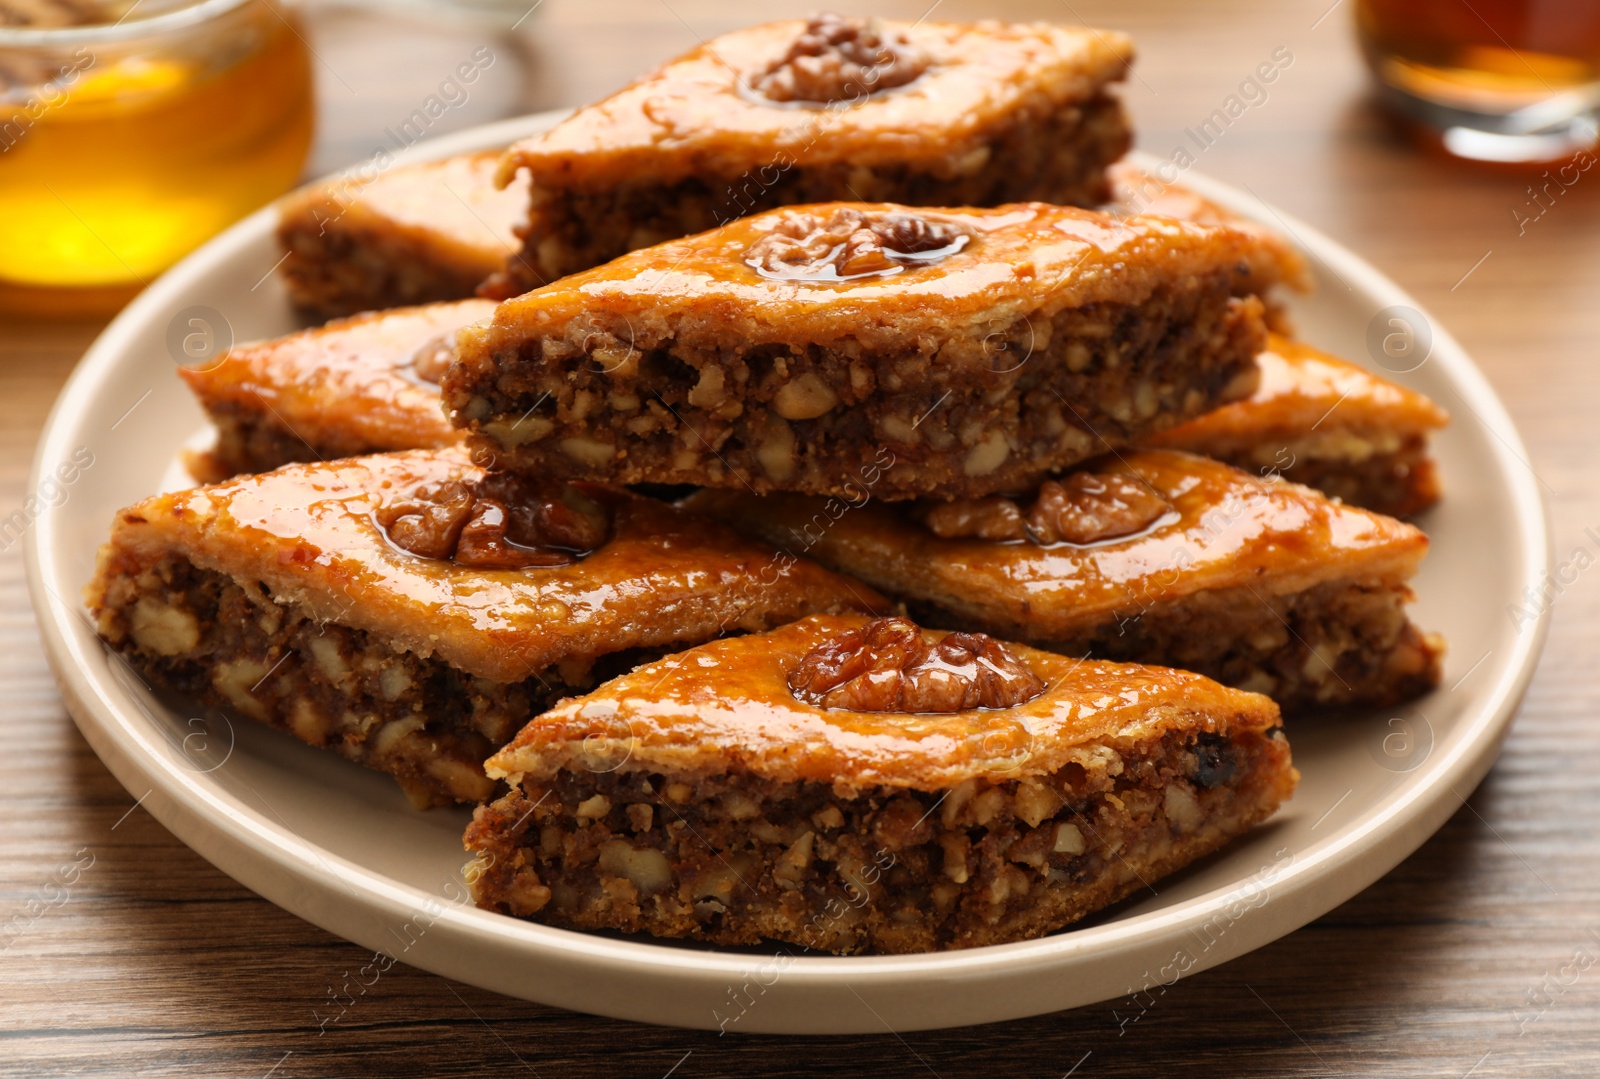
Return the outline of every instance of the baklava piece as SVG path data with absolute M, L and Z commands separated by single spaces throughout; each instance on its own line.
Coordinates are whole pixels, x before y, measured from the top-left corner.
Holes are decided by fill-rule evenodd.
M 263 472 L 284 463 L 453 444 L 463 436 L 443 417 L 437 382 L 453 356 L 454 331 L 494 312 L 489 301 L 464 301 L 359 316 L 261 343 L 238 346 L 213 367 L 179 369 L 219 430 L 215 449 L 191 459 L 191 470 L 203 481 L 215 481 L 242 472 Z M 1261 379 L 1254 394 L 1143 440 L 1148 447 L 1180 449 L 1223 460 L 1249 472 L 1281 475 L 1357 505 L 1396 517 L 1412 517 L 1433 505 L 1441 495 L 1438 471 L 1429 446 L 1431 433 L 1448 423 L 1448 414 L 1429 398 L 1304 344 L 1274 334 L 1256 360 Z
M 1411 525 L 1324 498 L 1308 488 L 1184 453 L 1141 450 L 1102 460 L 1039 486 L 1028 496 L 886 506 L 862 489 L 854 500 L 699 492 L 683 501 L 799 556 L 809 557 L 884 589 L 927 622 L 1024 640 L 1066 654 L 1181 667 L 1276 699 L 1285 711 L 1352 705 L 1389 705 L 1415 697 L 1437 685 L 1442 642 L 1414 627 L 1406 612 L 1413 577 L 1428 546 L 1427 536 Z
M 759 631 L 811 612 L 877 610 L 882 601 L 868 588 L 741 538 L 725 526 L 622 491 L 579 485 L 539 489 L 474 468 L 458 448 L 298 465 L 216 486 L 157 496 L 119 513 L 86 597 L 101 636 L 152 683 L 259 721 L 395 777 L 416 805 L 480 801 L 493 792 L 481 764 L 525 723 L 561 697 L 585 690 L 640 661 L 730 632 Z
M 1430 435 L 1448 423 L 1449 414 L 1431 399 L 1307 345 L 1274 336 L 1257 359 L 1261 380 L 1253 395 L 1145 440 L 1147 445 L 1201 453 L 1260 474 L 1277 474 L 1353 504 L 1396 517 L 1410 517 L 1432 506 L 1440 496 L 1439 472 L 1430 450 Z
M 477 811 L 465 843 L 477 855 L 467 874 L 479 906 L 568 928 L 617 930 L 735 945 L 780 941 L 838 954 L 927 952 L 1027 940 L 1059 929 L 1150 885 L 1250 829 L 1290 797 L 1298 778 L 1272 701 L 1183 672 L 1061 657 L 970 633 L 925 633 L 907 620 L 816 616 L 764 635 L 718 641 L 652 663 L 534 719 L 487 768 L 510 781 L 511 793 Z
M 513 232 L 527 212 L 527 182 L 514 179 L 502 190 L 493 182 L 501 152 L 491 151 L 386 170 L 369 179 L 359 172 L 303 190 L 283 201 L 278 234 L 286 255 L 280 268 L 293 303 L 307 313 L 324 318 L 392 307 L 471 298 L 479 284 L 516 258 L 518 243 Z
M 876 498 L 976 497 L 1035 484 L 1048 473 L 1246 396 L 1256 387 L 1255 354 L 1266 344 L 1259 300 L 1231 295 L 1257 241 L 1239 231 L 1154 217 L 1119 219 L 1088 211 L 1029 203 L 996 208 L 935 210 L 882 204 L 829 204 L 776 210 L 632 254 L 499 305 L 492 319 L 459 332 L 456 359 L 441 384 L 450 418 L 504 468 L 552 477 L 836 493 L 869 483 Z
M 1026 199 L 1092 207 L 1109 195 L 1104 169 L 1132 144 L 1128 122 L 1109 85 L 1126 77 L 1132 45 L 1121 33 L 1041 24 L 898 22 L 819 15 L 810 20 L 769 23 L 717 37 L 549 130 L 512 146 L 501 166 L 501 182 L 532 175 L 532 195 L 520 260 L 511 260 L 495 295 L 506 297 L 641 248 L 782 205 L 850 199 L 930 205 L 993 205 Z
M 179 373 L 205 409 L 218 431 L 213 450 L 190 458 L 190 470 L 205 483 L 244 472 L 264 472 L 290 462 L 322 460 L 396 450 L 436 448 L 459 442 L 461 434 L 444 419 L 437 384 L 452 356 L 455 331 L 492 313 L 494 303 L 477 299 L 364 314 L 275 339 L 236 346 L 220 359 L 202 367 L 180 367 Z

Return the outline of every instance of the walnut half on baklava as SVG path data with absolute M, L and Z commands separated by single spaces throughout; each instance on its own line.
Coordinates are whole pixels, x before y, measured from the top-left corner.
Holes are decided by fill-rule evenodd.
M 781 205 L 849 199 L 935 205 L 991 205 L 1027 199 L 1091 207 L 1108 196 L 1104 169 L 1132 143 L 1126 116 L 1108 86 L 1124 78 L 1133 55 L 1130 40 L 1116 32 L 1044 24 L 904 22 L 821 15 L 752 27 L 716 37 L 540 135 L 519 142 L 505 155 L 500 180 L 532 176 L 531 206 L 520 253 L 493 294 L 505 298 L 641 248 Z
M 580 692 L 642 660 L 727 633 L 762 630 L 811 612 L 877 610 L 882 602 L 869 588 L 739 537 L 725 526 L 629 493 L 595 486 L 537 487 L 485 473 L 448 448 L 295 466 L 222 484 L 153 497 L 119 513 L 86 596 L 100 635 L 153 683 L 263 722 L 395 777 L 417 805 L 480 800 L 492 793 L 481 764 L 529 719 L 566 694 Z
M 477 856 L 468 872 L 479 906 L 570 928 L 621 930 L 734 945 L 776 940 L 834 953 L 906 953 L 996 944 L 1044 935 L 1107 906 L 1219 847 L 1271 815 L 1298 781 L 1273 702 L 1188 673 L 1063 657 L 969 633 L 926 633 L 905 619 L 815 616 L 763 635 L 722 640 L 653 662 L 538 717 L 488 763 L 489 774 L 509 780 L 511 793 L 477 811 L 465 843 Z
M 928 209 L 884 204 L 834 203 L 783 208 L 632 254 L 498 305 L 492 319 L 463 329 L 440 388 L 452 421 L 506 470 L 617 483 L 657 482 L 830 494 L 857 487 L 869 473 L 876 498 L 973 497 L 1019 488 L 1111 447 L 1124 445 L 1250 393 L 1256 382 L 1255 353 L 1266 343 L 1260 301 L 1232 294 L 1260 240 L 1235 230 L 1154 217 L 1122 218 L 1032 202 L 985 209 Z

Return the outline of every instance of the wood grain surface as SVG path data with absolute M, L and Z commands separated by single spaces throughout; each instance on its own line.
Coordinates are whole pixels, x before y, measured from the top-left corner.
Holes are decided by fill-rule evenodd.
M 1305 929 L 1228 965 L 1177 983 L 1126 1026 L 1113 1003 L 1001 1025 L 937 1032 L 816 1039 L 752 1038 L 652 1028 L 536 1007 L 395 964 L 346 1020 L 320 1034 L 312 1010 L 366 954 L 252 895 L 191 852 L 143 812 L 90 752 L 61 705 L 36 638 L 17 543 L 0 552 L 0 922 L 24 925 L 0 955 L 0 1075 L 268 1076 L 500 1075 L 697 1077 L 842 1073 L 1022 1076 L 1279 1075 L 1475 1076 L 1600 1074 L 1600 628 L 1600 573 L 1584 575 L 1558 597 L 1543 663 L 1497 768 L 1441 832 L 1378 884 Z M 1351 31 L 1352 1 L 1307 0 L 946 2 L 936 18 L 1040 18 L 1120 27 L 1136 35 L 1142 58 L 1126 92 L 1145 149 L 1165 155 L 1260 63 L 1282 47 L 1294 57 L 1269 94 L 1205 151 L 1196 167 L 1254 192 L 1346 243 L 1415 294 L 1479 360 L 1519 424 L 1550 502 L 1555 548 L 1564 558 L 1600 520 L 1600 363 L 1600 170 L 1588 173 L 1520 232 L 1512 210 L 1532 215 L 1527 176 L 1451 164 L 1416 151 L 1373 110 Z M 806 12 L 810 5 L 714 4 L 706 0 L 547 0 L 511 37 L 410 24 L 363 9 L 316 10 L 308 32 L 319 56 L 321 131 L 314 172 L 359 159 L 474 46 L 489 43 L 497 64 L 470 100 L 441 119 L 440 132 L 528 110 L 585 103 L 699 39 L 759 19 Z M 23 503 L 30 451 L 55 393 L 100 324 L 9 320 L 0 327 L 0 517 Z M 921 3 L 877 7 L 876 13 L 917 18 Z

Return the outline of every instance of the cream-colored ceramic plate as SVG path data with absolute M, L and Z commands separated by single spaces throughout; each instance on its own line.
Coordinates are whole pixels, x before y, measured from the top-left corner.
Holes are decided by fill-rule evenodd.
M 1363 889 L 1414 850 L 1460 805 L 1489 768 L 1536 662 L 1545 622 L 1507 614 L 1547 571 L 1544 512 L 1519 439 L 1502 406 L 1462 350 L 1388 279 L 1325 237 L 1221 185 L 1184 175 L 1202 193 L 1292 235 L 1311 254 L 1319 290 L 1294 310 L 1304 337 L 1347 357 L 1381 356 L 1396 377 L 1440 399 L 1457 418 L 1438 443 L 1449 497 L 1424 523 L 1435 542 L 1418 585 L 1420 623 L 1448 632 L 1451 648 L 1443 689 L 1412 707 L 1348 721 L 1294 723 L 1289 733 L 1304 780 L 1292 804 L 1252 835 L 1089 923 L 1035 942 L 910 957 L 781 957 L 569 932 L 483 912 L 467 905 L 461 880 L 463 811 L 412 812 L 391 781 L 247 721 L 208 720 L 153 696 L 96 641 L 79 599 L 114 511 L 160 487 L 181 445 L 203 426 L 202 416 L 171 370 L 188 333 L 222 332 L 243 341 L 296 327 L 277 277 L 271 208 L 240 223 L 167 273 L 124 311 L 90 349 L 53 410 L 35 460 L 36 521 L 29 540 L 29 576 L 43 637 L 69 708 L 97 753 L 143 807 L 211 862 L 258 893 L 319 926 L 406 963 L 494 990 L 571 1009 L 664 1024 L 755 1032 L 875 1032 L 982 1023 L 1107 1001 L 1231 959 L 1295 929 Z M 553 121 L 537 115 L 417 147 L 428 157 L 499 145 Z M 1407 352 L 1399 318 L 1432 340 Z M 337 1003 L 317 998 L 302 1005 L 337 1023 Z

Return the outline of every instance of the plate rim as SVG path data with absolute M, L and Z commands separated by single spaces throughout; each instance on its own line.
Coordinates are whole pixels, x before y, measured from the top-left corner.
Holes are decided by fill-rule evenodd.
M 93 749 L 129 791 L 148 786 L 143 804 L 163 826 L 240 883 L 299 917 L 363 946 L 379 934 L 349 931 L 357 911 L 403 919 L 440 898 L 321 848 L 220 789 L 209 787 L 163 752 L 159 734 L 107 684 L 105 654 L 79 611 L 45 582 L 57 579 L 56 507 L 47 507 L 26 537 L 26 575 L 44 647 L 67 708 Z M 524 999 L 642 1022 L 662 1023 L 663 1008 L 639 1004 L 645 996 L 691 985 L 703 992 L 737 983 L 768 957 L 607 938 L 526 922 L 464 906 L 446 906 L 430 927 L 429 948 L 404 960 L 420 968 Z M 1536 668 L 1550 622 L 1548 609 L 1514 639 L 1510 657 L 1481 705 L 1462 717 L 1463 734 L 1447 753 L 1429 757 L 1416 783 L 1387 795 L 1368 818 L 1306 848 L 1268 887 L 1269 898 L 1295 894 L 1294 909 L 1241 946 L 1246 930 L 1202 955 L 1186 974 L 1205 970 L 1292 932 L 1369 886 L 1418 848 L 1455 811 L 1456 789 L 1476 787 L 1493 763 Z M 995 985 L 1020 977 L 1068 971 L 1076 961 L 1115 958 L 1207 921 L 1226 908 L 1247 881 L 1235 881 L 1159 910 L 1032 941 L 910 956 L 796 957 L 781 969 L 786 992 L 799 1007 L 771 1006 L 740 1031 L 780 1033 L 843 1033 L 882 1030 L 870 1017 L 839 1022 L 817 995 L 839 989 L 906 990 L 908 978 L 944 987 Z M 277 220 L 277 201 L 233 225 L 163 274 L 109 323 L 73 370 L 48 415 L 30 469 L 29 490 L 37 490 L 50 463 L 63 457 L 74 418 L 90 407 L 100 376 L 124 362 L 138 326 Z M 1432 319 L 1435 357 L 1447 368 L 1454 387 L 1499 438 L 1487 440 L 1514 508 L 1524 584 L 1538 584 L 1548 572 L 1551 556 L 1547 505 L 1526 470 L 1527 451 L 1504 405 L 1471 359 L 1450 334 Z M 1186 171 L 1181 183 L 1236 213 L 1285 228 L 1293 242 L 1362 292 L 1425 310 L 1384 274 L 1317 230 L 1222 182 Z M 560 973 L 627 979 L 637 991 L 614 998 L 553 978 L 550 992 L 530 993 L 491 969 L 465 969 L 437 947 L 444 938 L 481 957 L 531 949 Z M 396 166 L 500 145 L 558 122 L 569 110 L 554 110 L 475 127 L 395 153 Z M 895 1031 L 999 1021 L 1116 998 L 1095 993 L 1091 998 L 1039 1006 L 980 1005 L 967 1019 L 896 1023 Z M 293 882 L 328 893 L 317 902 L 293 892 Z M 715 1030 L 715 1023 L 690 1020 L 676 1024 Z M 819 1023 L 805 1017 L 813 1008 L 826 1015 Z M 1134 153 L 1147 168 L 1159 159 Z

